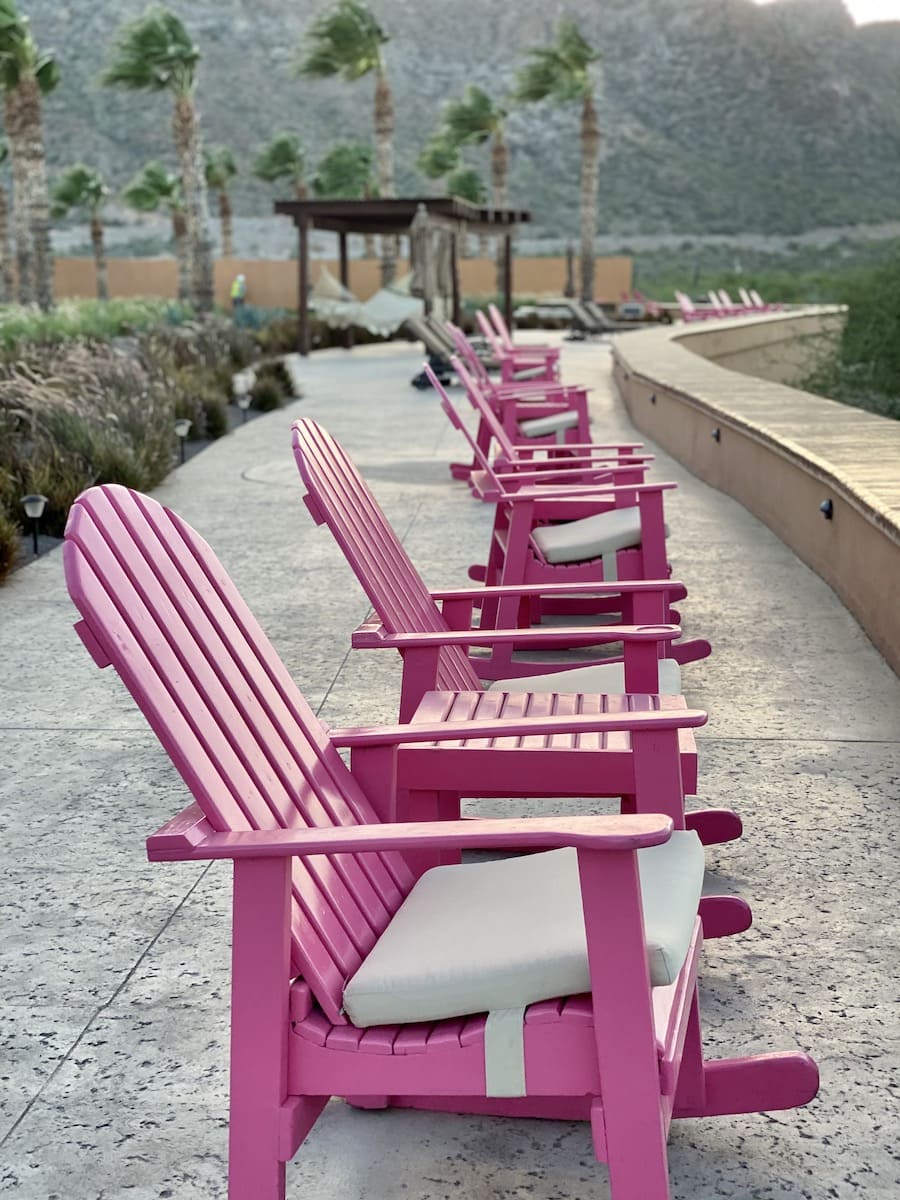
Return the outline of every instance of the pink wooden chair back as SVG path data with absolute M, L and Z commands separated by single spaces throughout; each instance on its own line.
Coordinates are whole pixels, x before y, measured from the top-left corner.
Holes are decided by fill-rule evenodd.
M 67 525 L 64 559 L 68 590 L 82 618 L 75 626 L 98 666 L 113 665 L 164 746 L 208 821 L 219 831 L 344 827 L 377 821 L 375 812 L 209 546 L 191 527 L 154 500 L 115 484 L 85 491 L 72 508 Z M 361 856 L 337 855 L 293 859 L 292 971 L 302 975 L 332 1023 L 346 1023 L 340 1011 L 344 984 L 357 971 L 414 881 L 402 856 L 392 852 Z
M 317 423 L 304 417 L 292 426 L 295 459 L 307 490 L 305 501 L 314 521 L 327 524 L 387 632 L 414 632 L 448 633 L 449 626 L 362 476 L 341 446 Z M 483 690 L 463 646 L 448 646 L 440 648 L 434 686 L 441 690 Z
M 503 316 L 498 308 L 493 302 L 488 305 L 488 312 L 490 319 L 505 350 L 512 351 L 514 347 L 510 331 Z
M 448 321 L 446 326 L 457 350 L 457 355 L 466 366 L 472 377 L 476 379 L 482 389 L 491 387 L 492 383 L 488 370 L 462 330 L 453 323 Z
M 504 346 L 493 326 L 483 311 L 477 309 L 476 314 L 476 319 L 483 336 L 491 347 L 498 359 L 509 352 Z

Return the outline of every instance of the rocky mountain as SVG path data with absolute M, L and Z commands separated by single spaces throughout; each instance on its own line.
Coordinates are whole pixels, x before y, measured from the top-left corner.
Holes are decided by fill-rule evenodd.
M 441 105 L 471 81 L 499 96 L 509 91 L 524 49 L 547 40 L 561 15 L 574 19 L 603 54 L 600 111 L 604 134 L 600 187 L 600 231 L 617 234 L 662 232 L 721 233 L 752 231 L 788 234 L 819 226 L 900 219 L 900 22 L 855 28 L 840 0 L 779 0 L 762 8 L 747 0 L 468 0 L 370 0 L 391 41 L 386 50 L 396 100 L 398 187 L 409 194 L 425 187 L 413 167 L 417 153 L 437 122 Z M 206 139 L 229 144 L 247 168 L 261 142 L 283 127 L 300 132 L 314 160 L 339 138 L 370 136 L 372 81 L 308 83 L 291 77 L 290 67 L 308 23 L 330 0 L 171 0 L 202 50 L 198 95 Z M 96 81 L 118 27 L 145 8 L 144 0 L 19 0 L 41 44 L 55 47 L 62 71 L 62 84 L 46 105 L 46 132 L 51 168 L 81 159 L 100 166 L 117 187 L 150 157 L 172 158 L 167 99 L 114 93 Z M 572 233 L 578 226 L 578 110 L 541 105 L 511 110 L 512 201 L 533 210 L 538 230 L 550 236 Z M 238 212 L 261 215 L 268 211 L 272 190 L 244 181 L 237 195 Z

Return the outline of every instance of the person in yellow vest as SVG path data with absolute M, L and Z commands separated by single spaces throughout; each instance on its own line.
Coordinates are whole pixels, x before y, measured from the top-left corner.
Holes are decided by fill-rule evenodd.
M 231 286 L 230 292 L 230 296 L 233 314 L 237 318 L 245 303 L 246 295 L 246 279 L 245 275 L 241 273 L 236 276 Z

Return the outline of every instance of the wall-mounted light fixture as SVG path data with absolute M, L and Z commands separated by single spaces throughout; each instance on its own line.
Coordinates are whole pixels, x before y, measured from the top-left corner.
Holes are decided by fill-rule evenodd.
M 712 430 L 711 435 L 712 439 L 718 444 L 721 440 L 721 429 L 717 427 Z
M 819 506 L 819 510 L 827 521 L 833 520 L 833 502 L 830 498 L 823 501 Z

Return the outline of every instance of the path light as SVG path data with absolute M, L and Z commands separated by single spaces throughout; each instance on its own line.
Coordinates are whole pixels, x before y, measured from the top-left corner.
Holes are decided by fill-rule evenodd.
M 174 430 L 179 439 L 180 455 L 180 461 L 182 465 L 185 463 L 185 440 L 190 432 L 192 425 L 191 419 L 186 418 L 181 418 L 175 421 Z
M 819 510 L 827 521 L 833 520 L 833 503 L 830 498 L 823 501 L 819 506 Z
M 40 494 L 30 494 L 23 497 L 22 501 L 26 515 L 32 522 L 33 545 L 34 555 L 39 556 L 39 524 L 49 498 Z
M 252 396 L 248 393 L 243 393 L 236 396 L 236 403 L 242 414 L 242 423 L 246 421 L 248 410 L 252 402 Z

